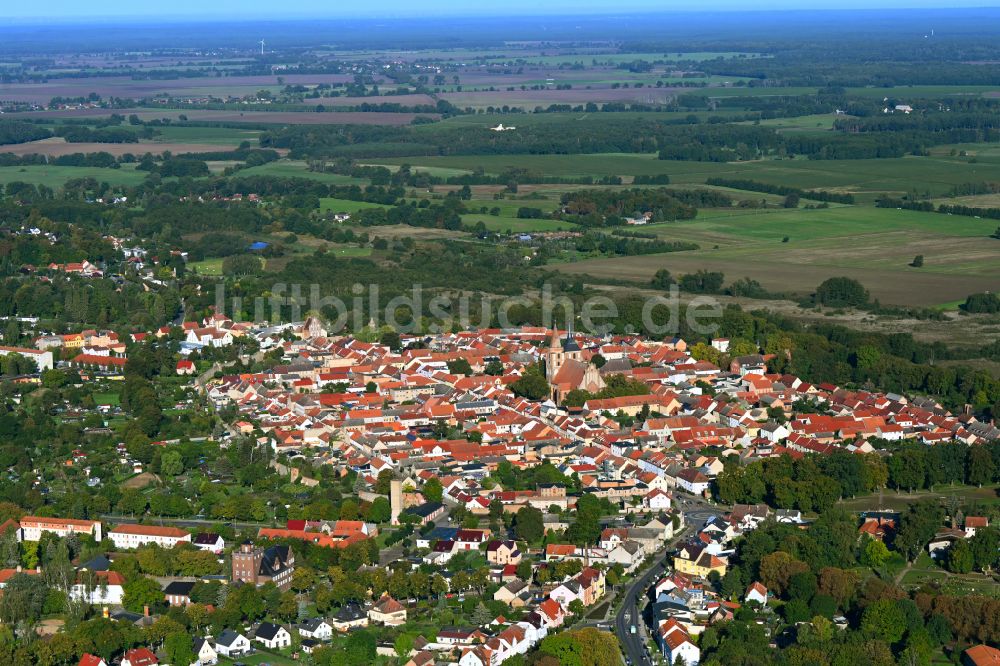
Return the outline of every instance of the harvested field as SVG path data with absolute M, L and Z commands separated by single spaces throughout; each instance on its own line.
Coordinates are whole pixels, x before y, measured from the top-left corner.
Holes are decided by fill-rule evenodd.
M 251 94 L 263 88 L 281 89 L 276 76 L 199 77 L 174 79 L 135 79 L 127 77 L 54 78 L 42 83 L 10 83 L 0 84 L 0 99 L 41 104 L 46 104 L 54 97 L 85 97 L 93 92 L 103 97 L 139 98 L 164 93 L 174 96 L 243 95 Z M 313 85 L 321 83 L 344 83 L 352 80 L 352 76 L 335 74 L 317 74 L 313 75 L 282 75 L 284 85 Z
M 511 105 L 532 108 L 537 105 L 544 106 L 551 104 L 583 104 L 591 102 L 635 101 L 656 104 L 665 104 L 681 89 L 644 87 L 640 88 L 613 88 L 606 86 L 589 88 L 577 87 L 567 90 L 546 89 L 542 90 L 534 90 L 455 92 L 444 93 L 439 96 L 459 107 L 471 106 L 476 107 Z
M 917 306 L 931 306 L 961 298 L 970 293 L 997 289 L 1000 279 L 966 276 L 953 276 L 915 272 L 903 276 L 899 271 L 857 268 L 848 269 L 819 265 L 795 265 L 764 261 L 735 264 L 730 260 L 709 258 L 702 255 L 695 256 L 689 253 L 672 253 L 621 258 L 589 260 L 556 266 L 562 272 L 581 273 L 600 278 L 622 279 L 648 282 L 658 269 L 665 268 L 676 274 L 690 273 L 701 269 L 724 272 L 728 282 L 745 276 L 757 280 L 767 289 L 807 294 L 827 278 L 844 275 L 858 279 L 881 303 Z
M 61 136 L 27 143 L 0 146 L 0 152 L 9 153 L 21 156 L 35 154 L 57 157 L 70 154 L 104 152 L 117 156 L 128 154 L 139 155 L 149 152 L 156 154 L 168 151 L 174 154 L 224 151 L 228 146 L 218 144 L 196 143 L 147 142 L 133 143 L 67 143 Z M 235 148 L 239 142 L 231 142 L 229 147 Z
M 932 306 L 964 299 L 970 293 L 1000 289 L 1000 243 L 984 242 L 997 225 L 989 221 L 889 209 L 848 206 L 820 210 L 778 209 L 751 211 L 732 209 L 702 211 L 694 221 L 649 226 L 643 229 L 666 239 L 699 243 L 701 250 L 607 259 L 592 259 L 558 266 L 561 271 L 590 274 L 596 278 L 648 281 L 658 269 L 665 268 L 677 275 L 704 269 L 724 272 L 727 283 L 746 276 L 756 280 L 771 292 L 809 294 L 826 278 L 844 275 L 857 279 L 880 301 L 887 304 Z M 908 265 L 917 254 L 926 256 L 923 268 L 915 269 Z
M 167 118 L 177 121 L 180 115 L 184 115 L 191 121 L 203 121 L 235 123 L 276 124 L 350 124 L 407 125 L 418 115 L 438 118 L 438 114 L 424 114 L 377 112 L 336 112 L 252 111 L 161 109 L 142 108 L 121 110 L 95 109 L 66 110 L 10 114 L 6 117 L 47 118 L 103 118 L 115 113 L 127 115 L 135 114 L 142 120 L 146 121 Z M 370 103 L 373 98 L 366 98 Z

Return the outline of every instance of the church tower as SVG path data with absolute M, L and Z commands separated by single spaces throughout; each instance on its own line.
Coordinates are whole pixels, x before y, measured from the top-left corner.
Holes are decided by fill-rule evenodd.
M 582 355 L 583 353 L 576 340 L 573 331 L 572 321 L 569 321 L 565 340 L 562 346 L 564 353 L 564 361 L 566 360 L 583 361 Z
M 553 335 L 548 349 L 546 352 L 546 379 L 551 383 L 563 364 L 565 357 L 562 345 L 559 338 L 558 329 L 554 328 Z

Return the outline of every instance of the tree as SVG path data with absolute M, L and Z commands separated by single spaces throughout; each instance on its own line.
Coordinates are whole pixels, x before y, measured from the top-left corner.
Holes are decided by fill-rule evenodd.
M 946 564 L 948 570 L 954 573 L 965 574 L 970 572 L 975 564 L 975 560 L 973 551 L 966 539 L 957 539 L 947 551 Z
M 382 495 L 388 495 L 390 492 L 391 481 L 395 478 L 392 470 L 388 469 L 384 469 L 379 473 L 376 481 L 375 490 L 376 493 Z
M 617 666 L 621 663 L 620 650 L 617 638 L 613 634 L 592 628 L 566 631 L 547 636 L 539 645 L 539 654 L 554 657 L 561 666 Z
M 670 288 L 670 286 L 676 283 L 669 270 L 665 269 L 658 269 L 650 282 L 651 288 L 665 290 Z
M 980 487 L 984 484 L 992 482 L 995 471 L 995 464 L 993 458 L 989 449 L 983 446 L 969 446 L 967 456 L 967 482 Z
M 180 474 L 184 471 L 183 459 L 180 451 L 174 450 L 168 450 L 161 455 L 160 464 L 160 469 L 161 473 L 167 476 L 176 476 Z
M 857 591 L 860 580 L 857 572 L 833 567 L 826 567 L 820 570 L 818 584 L 818 593 L 831 596 L 840 607 L 846 607 Z
M 173 664 L 190 664 L 196 662 L 197 657 L 193 651 L 192 639 L 190 635 L 183 632 L 170 634 L 164 641 L 164 650 L 167 655 L 168 663 Z
M 869 294 L 858 280 L 846 277 L 834 277 L 826 280 L 817 287 L 815 297 L 817 304 L 834 307 L 857 306 L 866 305 L 869 301 Z
M 163 601 L 164 596 L 159 584 L 154 580 L 144 576 L 139 576 L 125 583 L 123 587 L 124 595 L 122 604 L 127 610 L 137 613 L 142 613 L 144 607 L 151 607 Z
M 869 605 L 862 614 L 861 629 L 871 633 L 890 644 L 895 643 L 901 639 L 906 629 L 906 620 L 903 612 L 893 599 L 881 599 Z
M 910 264 L 911 267 L 919 268 L 924 265 L 924 255 L 916 255 Z
M 222 267 L 223 274 L 227 276 L 240 277 L 254 276 L 259 275 L 263 272 L 264 266 L 263 260 L 258 256 L 247 254 L 239 254 L 227 257 L 223 260 Z
M 464 375 L 468 376 L 473 374 L 472 368 L 467 359 L 463 358 L 459 358 L 448 362 L 447 363 L 448 369 L 450 374 Z
M 983 571 L 994 568 L 1000 555 L 1000 533 L 995 527 L 977 528 L 975 535 L 969 541 L 969 546 L 971 550 L 975 569 Z
M 385 523 L 389 521 L 391 517 L 391 505 L 388 499 L 384 497 L 378 497 L 370 504 L 368 511 L 368 520 L 377 523 Z
M 413 649 L 414 648 L 415 638 L 413 634 L 403 633 L 396 637 L 394 644 L 394 649 L 398 657 L 401 659 L 408 657 Z
M 764 585 L 779 595 L 784 593 L 794 575 L 808 571 L 808 565 L 796 559 L 784 551 L 776 551 L 763 557 L 760 562 L 760 576 Z
M 539 364 L 533 364 L 525 369 L 524 373 L 521 378 L 510 384 L 510 389 L 517 395 L 532 400 L 541 400 L 549 396 L 549 384 Z
M 543 514 L 539 509 L 529 506 L 524 506 L 515 514 L 514 521 L 514 531 L 517 538 L 532 543 L 539 542 L 544 534 Z
M 890 557 L 890 553 L 888 549 L 882 541 L 875 539 L 870 539 L 865 546 L 862 558 L 862 564 L 876 569 L 882 567 Z
M 783 207 L 787 209 L 796 208 L 800 205 L 800 196 L 796 193 L 790 193 L 784 198 L 783 203 Z
M 432 477 L 427 481 L 425 483 L 423 489 L 423 495 L 428 502 L 441 502 L 443 495 L 443 487 L 441 481 L 436 477 Z

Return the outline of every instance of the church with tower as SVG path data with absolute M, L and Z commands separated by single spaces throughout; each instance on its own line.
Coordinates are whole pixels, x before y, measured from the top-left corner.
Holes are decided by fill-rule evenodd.
M 597 368 L 583 358 L 583 352 L 576 340 L 570 324 L 564 340 L 560 341 L 558 329 L 554 330 L 550 345 L 546 352 L 546 378 L 550 384 L 552 400 L 559 405 L 570 391 L 580 389 L 595 393 L 603 389 L 606 385 Z

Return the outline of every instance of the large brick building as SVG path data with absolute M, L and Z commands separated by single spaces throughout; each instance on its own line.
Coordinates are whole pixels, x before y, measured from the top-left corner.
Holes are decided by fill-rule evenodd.
M 270 581 L 283 591 L 290 588 L 294 571 L 294 555 L 290 547 L 277 545 L 265 548 L 255 547 L 251 542 L 244 542 L 239 549 L 232 553 L 232 580 L 260 586 Z

